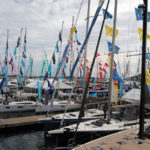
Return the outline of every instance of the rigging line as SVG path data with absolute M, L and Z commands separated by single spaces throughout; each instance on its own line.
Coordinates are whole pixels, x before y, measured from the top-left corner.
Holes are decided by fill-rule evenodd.
M 77 132 L 78 127 L 80 122 L 82 118 L 82 115 L 84 110 L 82 109 L 84 109 L 84 105 L 86 100 L 86 95 L 87 95 L 89 80 L 90 82 L 92 72 L 96 57 L 100 42 L 101 38 L 104 25 L 106 16 L 106 13 L 105 14 L 103 20 L 102 25 L 100 29 L 100 31 L 97 43 L 96 48 L 94 55 L 94 57 L 91 65 L 91 69 L 89 75 L 89 76 L 85 89 L 82 100 L 82 103 L 80 108 L 80 112 L 78 118 L 77 125 L 75 131 L 73 144 L 75 144 L 75 140 Z M 108 0 L 106 8 L 106 11 L 107 12 L 110 0 Z
M 82 6 L 83 2 L 83 0 L 82 0 L 80 6 L 77 16 L 74 26 L 76 27 L 79 16 Z

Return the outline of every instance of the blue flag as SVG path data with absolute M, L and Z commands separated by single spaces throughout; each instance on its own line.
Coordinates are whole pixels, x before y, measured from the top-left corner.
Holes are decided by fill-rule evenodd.
M 41 84 L 38 80 L 37 82 L 38 94 L 38 101 L 40 102 L 42 98 L 41 91 L 42 93 L 41 88 Z
M 16 60 L 17 58 L 17 49 L 16 46 L 13 53 L 15 57 Z
M 118 74 L 117 70 L 115 68 L 115 71 L 113 73 L 113 80 L 117 80 L 119 82 L 117 83 L 123 82 L 123 80 Z
M 120 99 L 123 95 L 123 82 L 120 82 Z
M 114 49 L 114 53 L 117 54 L 118 54 L 120 48 L 119 47 L 115 45 Z M 108 49 L 110 53 L 112 50 L 112 43 L 108 41 Z
M 56 52 L 59 53 L 59 48 L 58 43 L 57 41 L 55 48 L 56 48 Z
M 21 85 L 23 81 L 22 82 L 22 78 L 20 74 L 18 80 Z
M 49 64 L 48 71 L 50 77 L 51 75 L 52 72 L 51 71 L 51 64 Z
M 63 83 L 64 81 L 64 80 L 63 76 L 60 76 L 60 77 L 62 81 Z
M 25 64 L 23 59 L 22 58 L 21 63 L 22 67 L 25 67 Z
M 0 83 L 0 92 L 2 88 L 4 83 L 5 77 L 5 75 Z
M 5 76 L 4 85 L 7 86 L 7 75 L 8 71 L 6 71 Z
M 143 20 L 143 10 L 141 9 L 135 8 L 136 20 L 139 21 L 139 20 Z M 147 17 L 147 21 L 150 22 L 150 12 L 148 12 Z
M 146 59 L 150 60 L 150 54 L 146 54 Z
M 1 74 L 4 74 L 5 70 L 5 66 L 4 65 L 1 71 Z
M 88 32 L 82 45 L 77 57 L 74 64 L 72 68 L 72 70 L 70 74 L 70 82 L 72 79 L 72 77 L 78 62 L 83 51 L 86 45 L 89 38 L 94 25 L 96 21 L 100 11 L 104 2 L 103 0 L 102 4 L 101 2 L 97 9 L 95 13 L 94 17 L 89 28 Z
M 103 13 L 103 16 L 105 16 L 105 19 L 112 19 L 112 14 L 110 14 L 107 10 L 107 13 L 105 9 L 102 9 Z M 106 17 L 105 15 L 106 12 Z

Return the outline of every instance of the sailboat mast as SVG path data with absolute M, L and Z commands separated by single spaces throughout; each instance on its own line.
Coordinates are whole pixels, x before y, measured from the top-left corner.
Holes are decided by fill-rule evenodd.
M 84 67 L 83 78 L 84 76 L 83 85 L 83 90 L 85 90 L 85 85 L 87 70 L 86 66 L 87 52 L 87 48 L 88 40 L 87 43 L 85 47 L 84 54 L 84 64 L 83 69 Z M 87 19 L 86 26 L 86 37 L 88 32 L 89 27 L 89 23 L 90 9 L 90 1 L 92 0 L 88 0 L 88 6 L 87 13 L 87 17 L 86 21 Z
M 146 48 L 147 32 L 147 14 L 148 6 L 148 2 L 147 0 L 143 0 L 144 4 L 145 5 L 139 5 L 139 9 L 143 9 L 143 33 L 142 48 L 142 61 L 141 76 L 141 93 L 140 108 L 140 118 L 139 133 L 139 138 L 143 139 L 144 137 L 144 113 L 145 101 L 146 95 L 145 91 L 146 87 L 145 89 L 146 86 L 145 81 L 146 83 L 145 76 L 145 72 L 146 72 L 145 68 L 146 62 L 145 64 L 146 60 Z
M 20 41 L 19 50 L 18 63 L 18 77 L 19 79 L 20 69 L 20 60 L 21 46 L 21 40 L 23 28 L 21 28 L 20 35 Z M 18 88 L 19 86 L 19 82 L 17 78 L 17 89 L 20 89 Z
M 115 0 L 114 14 L 113 29 L 112 45 L 111 60 L 110 76 L 109 85 L 109 92 L 108 107 L 108 112 L 107 121 L 109 122 L 111 119 L 111 112 L 110 108 L 111 110 L 111 105 L 110 105 L 112 98 L 112 85 L 113 81 L 112 83 L 113 77 L 113 68 L 114 58 L 114 54 L 115 40 L 115 34 L 116 28 L 117 14 L 117 4 L 118 0 Z

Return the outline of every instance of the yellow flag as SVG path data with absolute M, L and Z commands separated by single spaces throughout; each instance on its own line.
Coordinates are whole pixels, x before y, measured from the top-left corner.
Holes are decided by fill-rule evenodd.
M 150 72 L 149 74 L 148 70 L 146 70 L 146 81 L 147 85 L 150 85 Z
M 138 28 L 139 36 L 140 36 L 140 40 L 142 40 L 143 36 L 143 30 L 140 28 Z M 147 34 L 147 39 L 150 40 L 150 35 Z
M 75 27 L 72 27 L 70 33 L 68 40 L 68 42 L 70 42 L 70 38 L 71 39 L 74 32 L 77 31 Z
M 113 28 L 110 27 L 106 25 L 105 24 L 106 36 L 111 36 L 112 38 L 113 34 Z M 115 39 L 117 37 L 118 33 L 118 29 L 116 29 L 115 32 Z

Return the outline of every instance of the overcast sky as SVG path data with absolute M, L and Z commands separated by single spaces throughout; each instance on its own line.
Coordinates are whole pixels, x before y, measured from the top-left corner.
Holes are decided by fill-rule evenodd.
M 0 48 L 1 58 L 3 58 L 4 53 L 5 49 L 6 37 L 6 29 L 9 29 L 9 51 L 13 52 L 18 36 L 19 36 L 21 27 L 27 28 L 27 51 L 28 59 L 31 54 L 36 65 L 39 64 L 38 68 L 41 68 L 41 64 L 43 52 L 46 51 L 49 59 L 50 59 L 54 50 L 56 42 L 58 38 L 58 34 L 60 30 L 62 25 L 62 21 L 64 21 L 63 39 L 63 43 L 62 50 L 64 49 L 69 33 L 72 23 L 72 16 L 76 17 L 80 6 L 81 0 L 0 0 Z M 118 0 L 117 28 L 119 31 L 118 37 L 116 39 L 116 43 L 120 48 L 120 52 L 127 51 L 131 51 L 140 50 L 141 46 L 141 42 L 139 39 L 138 31 L 138 27 L 142 27 L 141 21 L 137 22 L 135 17 L 135 13 L 134 8 L 141 4 L 143 0 Z M 87 6 L 88 0 L 83 0 L 83 4 L 76 27 L 78 31 L 78 38 L 81 43 L 84 41 L 85 36 L 85 32 L 86 22 L 85 20 L 87 12 Z M 93 53 L 95 49 L 99 31 L 101 26 L 102 16 L 100 16 L 97 21 L 94 27 L 88 43 L 88 55 L 89 63 L 93 57 Z M 107 40 L 112 41 L 111 37 L 106 37 L 106 33 L 105 29 L 104 29 L 100 46 L 99 51 L 101 54 L 108 53 Z M 91 5 L 90 14 L 92 17 L 95 13 L 98 4 L 98 0 L 91 0 Z M 109 12 L 113 14 L 114 10 L 114 0 L 111 0 L 109 8 Z M 113 23 L 113 19 L 109 20 L 106 20 L 106 24 L 112 28 Z M 148 22 L 148 32 L 150 35 L 150 26 Z M 37 65 L 34 69 L 34 72 L 38 72 L 37 69 Z M 150 40 L 146 43 L 150 48 Z M 121 62 L 123 61 L 121 54 L 119 57 Z M 103 8 L 105 8 L 107 0 L 105 1 Z M 133 57 L 134 63 L 138 61 Z M 91 17 L 90 21 L 93 19 Z M 149 6 L 150 8 L 150 1 Z M 24 30 L 23 33 L 24 36 Z

